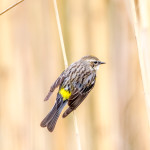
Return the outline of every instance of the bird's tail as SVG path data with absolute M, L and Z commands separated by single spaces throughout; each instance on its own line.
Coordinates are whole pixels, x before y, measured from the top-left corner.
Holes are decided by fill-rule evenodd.
M 66 101 L 63 101 L 63 99 L 61 95 L 59 93 L 57 96 L 56 102 L 53 108 L 52 109 L 43 120 L 40 125 L 42 126 L 40 127 L 46 127 L 47 125 L 48 130 L 51 132 L 54 130 L 56 123 L 61 112 L 64 107 L 67 103 L 67 99 Z

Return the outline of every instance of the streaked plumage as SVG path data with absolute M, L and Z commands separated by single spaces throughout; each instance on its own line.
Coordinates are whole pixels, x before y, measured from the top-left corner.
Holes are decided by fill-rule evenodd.
M 45 99 L 43 100 L 47 101 L 55 89 L 59 86 L 59 90 L 57 95 L 56 102 L 53 108 L 43 120 L 40 125 L 42 126 L 40 127 L 47 127 L 50 132 L 52 132 L 54 129 L 59 116 L 62 110 L 67 103 L 68 103 L 69 108 L 63 113 L 63 118 L 64 118 L 79 106 L 89 93 L 94 86 L 95 85 L 96 77 L 96 71 L 99 67 L 100 64 L 104 64 L 104 62 L 99 61 L 99 59 L 93 56 L 85 56 L 78 61 L 72 64 L 65 70 L 64 70 L 58 78 L 51 87 L 49 92 Z

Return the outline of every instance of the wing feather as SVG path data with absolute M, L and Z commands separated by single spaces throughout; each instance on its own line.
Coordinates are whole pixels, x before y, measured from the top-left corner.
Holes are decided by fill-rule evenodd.
M 86 82 L 88 83 L 84 82 L 86 86 L 83 85 L 81 88 L 75 88 L 74 92 L 72 93 L 68 101 L 69 108 L 64 112 L 63 117 L 63 118 L 67 116 L 68 115 L 80 105 L 87 96 L 94 86 L 95 84 L 95 78 L 96 78 L 95 74 L 91 76 L 89 77 L 91 78 L 87 78 Z
M 64 75 L 64 70 L 54 83 L 51 87 L 47 95 L 44 100 L 45 101 L 47 101 L 50 97 L 55 89 L 64 81 L 65 76 Z

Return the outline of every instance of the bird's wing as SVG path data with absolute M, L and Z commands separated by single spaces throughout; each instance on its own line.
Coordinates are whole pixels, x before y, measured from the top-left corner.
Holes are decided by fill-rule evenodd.
M 65 77 L 64 72 L 64 70 L 54 83 L 51 87 L 47 95 L 44 100 L 45 101 L 47 101 L 50 97 L 55 89 L 63 82 Z
M 68 104 L 71 108 L 76 109 L 86 97 L 92 89 L 94 86 L 95 82 L 89 86 L 84 88 L 83 90 L 82 88 L 82 91 L 75 90 L 77 91 L 71 95 L 69 99 Z
M 85 81 L 83 86 L 80 87 L 82 88 L 75 88 L 74 92 L 73 92 L 68 100 L 68 102 L 69 108 L 64 112 L 63 117 L 65 117 L 78 107 L 83 101 L 89 93 L 94 86 L 95 84 L 95 76 L 96 78 L 95 74 L 93 75 L 92 73 L 89 77 L 88 79 L 87 77 L 86 83 Z

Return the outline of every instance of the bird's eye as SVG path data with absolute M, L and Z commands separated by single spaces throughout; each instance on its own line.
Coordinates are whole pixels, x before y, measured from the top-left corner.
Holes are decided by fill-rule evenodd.
M 96 61 L 92 62 L 96 65 L 98 62 Z

